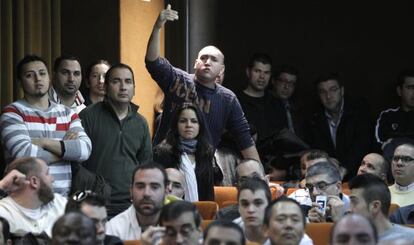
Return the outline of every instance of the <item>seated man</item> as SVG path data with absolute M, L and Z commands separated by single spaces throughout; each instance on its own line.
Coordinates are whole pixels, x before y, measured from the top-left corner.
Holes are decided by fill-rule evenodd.
M 195 205 L 186 201 L 175 201 L 163 207 L 159 219 L 160 227 L 151 226 L 142 234 L 141 241 L 141 245 L 148 245 L 159 244 L 162 240 L 162 244 L 168 245 L 183 244 L 197 245 L 201 244 L 202 233 L 201 228 L 201 217 Z
M 70 197 L 67 204 L 65 209 L 65 213 L 74 212 L 80 212 L 88 217 L 95 223 L 96 229 L 96 245 L 123 245 L 122 241 L 117 237 L 105 234 L 105 226 L 108 220 L 106 207 L 105 206 L 105 199 L 97 194 L 87 190 L 88 191 L 79 191 Z
M 296 188 L 304 188 L 306 183 L 305 177 L 307 169 L 311 166 L 318 162 L 324 161 L 328 161 L 329 157 L 329 155 L 324 151 L 317 149 L 308 149 L 310 150 L 305 150 L 302 154 L 300 158 L 300 180 L 299 184 L 291 187 Z
M 369 153 L 362 159 L 360 167 L 359 167 L 357 175 L 359 175 L 369 173 L 375 175 L 379 177 L 386 183 L 388 183 L 388 178 L 387 180 L 389 169 L 389 164 L 387 160 L 381 155 L 376 153 Z
M 268 239 L 262 231 L 263 220 L 264 218 L 264 213 L 266 206 L 270 203 L 271 199 L 271 194 L 267 184 L 263 180 L 256 178 L 251 178 L 242 182 L 238 192 L 239 212 L 241 217 L 237 218 L 233 222 L 239 225 L 243 229 L 245 237 L 248 241 L 262 244 Z
M 75 212 L 71 212 L 59 218 L 53 226 L 52 235 L 53 233 L 51 245 L 71 244 L 86 245 L 92 245 L 96 244 L 96 231 L 94 222 L 86 216 L 80 213 Z
M 172 195 L 181 199 L 184 199 L 184 197 L 186 185 L 185 179 L 182 172 L 174 168 L 167 168 L 166 170 L 165 168 L 168 177 L 168 181 L 167 190 L 169 195 Z
M 330 162 L 318 162 L 307 169 L 306 178 L 306 189 L 300 189 L 291 194 L 289 197 L 298 201 L 301 205 L 307 215 L 309 222 L 326 222 L 339 220 L 349 208 L 349 197 L 342 193 L 342 187 L 341 176 L 338 167 Z M 326 196 L 326 213 L 321 212 L 319 204 L 315 202 L 317 196 Z
M 272 202 L 268 205 L 265 211 L 264 222 L 264 232 L 269 239 L 263 244 L 273 245 L 280 244 L 290 244 L 294 245 L 303 244 L 313 244 L 312 240 L 305 234 L 305 217 L 301 210 L 300 204 L 294 200 L 286 197 L 280 197 Z
M 253 159 L 243 159 L 236 168 L 236 175 L 237 183 L 234 184 L 239 187 L 246 179 L 254 177 L 264 180 L 268 184 L 270 188 L 275 188 L 277 193 L 276 195 L 281 196 L 285 190 L 279 184 L 270 183 L 264 171 L 263 165 L 259 162 Z M 238 205 L 230 205 L 219 210 L 216 216 L 217 219 L 224 220 L 233 220 L 241 216 L 240 215 Z
M 379 237 L 379 241 L 394 240 L 398 238 L 407 239 L 414 243 L 414 229 L 394 224 L 392 224 L 388 218 L 388 212 L 391 201 L 391 196 L 387 185 L 378 177 L 371 174 L 365 174 L 363 175 L 359 175 L 353 178 L 349 183 L 349 187 L 351 191 L 350 200 L 351 198 L 351 204 L 350 206 L 351 212 L 360 214 L 372 220 L 378 232 Z
M 391 202 L 397 204 L 401 207 L 409 205 L 414 203 L 414 145 L 410 143 L 406 143 L 399 146 L 395 149 L 391 164 L 392 174 L 395 180 L 395 183 L 389 187 L 391 194 Z
M 348 245 L 358 244 L 375 245 L 378 241 L 378 236 L 376 228 L 372 222 L 367 218 L 363 216 L 356 214 L 347 214 L 336 223 L 334 225 L 331 232 L 331 245 L 339 245 L 350 244 Z
M 135 240 L 140 239 L 142 232 L 146 230 L 149 226 L 157 224 L 159 215 L 164 203 L 165 196 L 167 193 L 167 185 L 168 177 L 163 167 L 154 163 L 145 163 L 147 164 L 138 165 L 133 172 L 130 193 L 132 201 L 132 205 L 125 211 L 112 218 L 107 224 L 106 229 L 107 234 L 119 237 L 122 240 Z
M 52 188 L 53 177 L 49 173 L 49 169 L 47 165 L 43 160 L 36 158 L 19 158 L 11 163 L 8 168 L 8 173 L 1 183 L 0 188 L 4 189 L 4 182 L 9 192 L 9 196 L 0 200 L 0 217 L 4 217 L 10 224 L 10 231 L 15 235 L 21 237 L 30 232 L 34 235 L 39 235 L 44 232 L 51 238 L 52 226 L 56 219 L 63 214 L 67 200 L 59 194 L 53 193 Z
M 203 236 L 204 240 L 203 244 L 206 245 L 227 244 L 238 245 L 246 245 L 246 240 L 244 236 L 243 231 L 238 225 L 232 222 L 228 221 L 224 221 L 216 220 L 209 224 L 205 230 Z

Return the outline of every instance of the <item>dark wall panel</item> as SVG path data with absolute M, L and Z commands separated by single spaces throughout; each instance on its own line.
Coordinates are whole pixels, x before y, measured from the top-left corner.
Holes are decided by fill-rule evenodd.
M 218 2 L 218 45 L 226 55 L 226 74 L 225 85 L 234 90 L 243 89 L 246 84 L 245 71 L 245 66 L 250 55 L 256 52 L 266 52 L 272 55 L 275 64 L 288 63 L 295 65 L 301 72 L 297 96 L 303 104 L 313 101 L 316 95 L 313 88 L 313 82 L 318 75 L 325 72 L 336 71 L 340 72 L 346 85 L 346 92 L 366 97 L 373 108 L 374 114 L 381 109 L 398 103 L 393 82 L 400 69 L 414 67 L 412 60 L 414 56 L 414 36 L 410 30 L 414 20 L 408 0 L 389 3 L 354 1 L 291 1 L 269 0 L 227 0 Z
M 111 63 L 118 62 L 120 58 L 119 23 L 119 2 L 116 0 L 62 0 L 62 54 L 72 54 L 80 58 L 84 71 L 88 64 L 94 60 L 99 59 L 108 59 Z

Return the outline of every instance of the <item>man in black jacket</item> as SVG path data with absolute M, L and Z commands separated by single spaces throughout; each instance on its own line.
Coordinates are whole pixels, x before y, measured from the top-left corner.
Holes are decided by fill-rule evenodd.
M 368 105 L 363 101 L 344 96 L 345 90 L 337 74 L 331 73 L 320 77 L 315 83 L 322 106 L 312 114 L 310 120 L 307 120 L 309 124 L 306 131 L 306 141 L 310 144 L 312 148 L 321 149 L 327 152 L 329 156 L 337 158 L 341 162 L 341 167 L 346 169 L 347 173 L 344 180 L 348 180 L 350 177 L 355 176 L 360 162 L 364 155 L 370 152 L 373 132 L 373 125 L 370 118 L 370 111 Z

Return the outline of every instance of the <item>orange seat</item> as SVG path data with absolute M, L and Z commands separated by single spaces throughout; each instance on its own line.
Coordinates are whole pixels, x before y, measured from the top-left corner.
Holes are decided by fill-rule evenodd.
M 324 245 L 329 244 L 330 236 L 333 223 L 307 223 L 305 229 L 306 234 L 313 240 L 313 244 L 316 245 Z
M 220 208 L 222 208 L 233 205 L 237 205 L 239 203 L 236 201 L 225 201 L 222 203 L 222 207 Z
M 222 208 L 223 202 L 228 201 L 233 201 L 237 202 L 237 189 L 236 187 L 222 186 L 214 186 L 215 197 L 214 200 L 219 206 L 219 208 Z
M 395 203 L 391 203 L 389 208 L 388 215 L 390 215 L 394 213 L 400 206 L 399 205 Z
M 215 220 L 202 220 L 201 226 L 202 230 L 205 230 L 210 223 L 214 221 Z
M 286 196 L 288 196 L 300 188 L 288 188 L 286 192 Z
M 124 245 L 140 245 L 140 240 L 125 240 L 123 241 Z
M 270 188 L 272 199 L 273 200 L 277 199 L 279 196 L 280 198 L 280 196 L 277 191 L 277 188 L 273 187 L 275 186 L 270 186 Z
M 216 202 L 212 201 L 196 201 L 198 202 L 193 202 L 196 206 L 201 216 L 202 216 L 203 220 L 210 220 L 214 219 L 216 214 L 218 210 L 218 205 Z

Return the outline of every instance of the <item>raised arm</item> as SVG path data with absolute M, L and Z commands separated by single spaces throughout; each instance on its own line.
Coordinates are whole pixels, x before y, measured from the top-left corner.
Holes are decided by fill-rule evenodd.
M 145 59 L 148 61 L 153 61 L 157 59 L 160 55 L 160 31 L 161 29 L 164 25 L 166 21 L 171 21 L 178 20 L 178 12 L 174 10 L 171 10 L 171 6 L 172 5 L 168 4 L 166 9 L 162 10 L 155 23 L 152 32 L 147 46 L 147 50 Z

